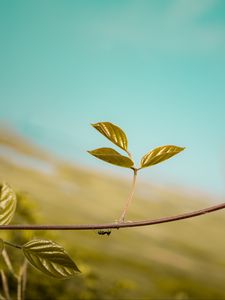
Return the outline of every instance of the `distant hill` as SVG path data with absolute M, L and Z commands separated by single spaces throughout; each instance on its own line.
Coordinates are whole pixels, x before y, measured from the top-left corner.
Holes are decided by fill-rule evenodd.
M 225 244 L 224 240 L 225 212 L 221 211 L 209 215 L 183 221 L 149 227 L 114 230 L 109 237 L 99 236 L 96 231 L 80 232 L 60 232 L 57 237 L 76 257 L 77 262 L 84 274 L 90 268 L 97 277 L 95 284 L 101 294 L 102 299 L 225 299 Z M 130 188 L 130 183 L 124 179 L 112 177 L 104 173 L 96 172 L 81 168 L 64 161 L 37 147 L 11 130 L 0 128 L 0 178 L 7 181 L 19 192 L 28 194 L 30 200 L 35 202 L 42 216 L 43 223 L 71 224 L 75 223 L 112 222 L 119 217 Z M 199 194 L 190 199 L 190 195 L 181 190 L 176 190 L 153 185 L 139 181 L 134 200 L 129 210 L 128 219 L 133 220 L 148 219 L 171 215 L 205 207 L 210 204 L 208 200 L 202 199 Z

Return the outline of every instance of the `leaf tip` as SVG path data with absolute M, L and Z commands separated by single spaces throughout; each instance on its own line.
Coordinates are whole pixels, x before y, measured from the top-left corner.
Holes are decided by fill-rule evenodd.
M 99 125 L 100 122 L 96 122 L 98 123 L 90 123 L 91 126 L 96 129 Z
M 93 155 L 93 150 L 87 150 L 87 153 L 91 155 Z

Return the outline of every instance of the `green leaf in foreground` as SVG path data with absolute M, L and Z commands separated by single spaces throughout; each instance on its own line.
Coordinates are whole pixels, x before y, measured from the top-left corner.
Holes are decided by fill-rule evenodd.
M 123 130 L 119 127 L 109 122 L 98 122 L 100 123 L 92 124 L 91 124 L 92 126 L 107 138 L 113 143 L 122 149 L 126 151 L 127 151 L 128 145 L 128 141 L 126 135 Z
M 141 168 L 145 168 L 162 162 L 163 161 L 168 159 L 177 154 L 185 149 L 185 148 L 172 145 L 166 145 L 164 146 L 158 147 L 152 150 L 144 156 L 143 157 L 141 161 Z
M 13 217 L 16 209 L 16 205 L 17 201 L 16 199 L 16 195 L 14 191 L 7 183 L 4 183 L 0 185 L 0 225 L 5 225 L 9 224 Z
M 131 159 L 127 157 L 122 155 L 113 149 L 111 148 L 100 148 L 87 152 L 94 156 L 102 160 L 112 164 L 115 165 L 128 168 L 132 167 L 134 164 L 134 163 Z
M 25 256 L 30 263 L 32 265 L 47 275 L 55 278 L 62 279 L 66 279 L 72 277 L 80 272 L 77 266 L 61 246 L 50 240 L 46 240 L 36 239 L 37 240 L 32 240 L 24 245 L 23 245 L 22 249 Z

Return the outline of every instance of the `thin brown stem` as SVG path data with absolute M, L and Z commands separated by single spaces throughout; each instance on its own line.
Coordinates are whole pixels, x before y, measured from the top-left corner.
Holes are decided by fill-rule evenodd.
M 1 277 L 3 290 L 5 297 L 5 298 L 2 299 L 10 300 L 11 298 L 9 292 L 9 290 L 8 281 L 4 271 L 2 269 L 0 272 L 1 273 Z
M 19 274 L 17 278 L 17 300 L 22 300 L 22 276 Z
M 19 272 L 20 273 L 16 274 L 9 257 L 5 248 L 2 253 L 2 256 L 6 265 L 8 269 L 16 280 L 17 282 L 17 300 L 23 300 L 26 286 L 27 268 L 27 264 L 26 259 L 20 268 Z M 11 298 L 8 298 L 9 292 L 7 295 L 7 287 L 8 287 L 7 283 L 7 279 L 4 273 L 1 273 L 2 281 L 5 295 L 7 300 Z M 4 241 L 4 243 L 12 247 L 20 249 L 22 248 L 21 246 L 10 243 L 11 242 Z
M 132 221 L 120 223 L 116 222 L 103 224 L 83 224 L 61 225 L 51 225 L 47 224 L 35 225 L 31 225 L 27 224 L 23 225 L 0 225 L 0 230 L 35 230 L 33 231 L 40 230 L 72 230 L 70 231 L 79 230 L 84 230 L 107 229 L 115 229 L 132 227 L 147 226 L 159 224 L 164 223 L 173 222 L 186 219 L 195 217 L 214 212 L 220 210 L 225 209 L 225 202 L 220 204 L 209 207 L 203 209 L 176 215 L 172 216 L 154 219 L 138 221 Z
M 19 270 L 19 273 L 17 277 L 17 300 L 23 300 L 24 298 L 26 286 L 27 276 L 27 263 L 26 259 L 25 259 Z
M 126 202 L 122 213 L 119 219 L 119 223 L 123 223 L 125 219 L 125 217 L 127 213 L 129 206 L 133 198 L 135 189 L 137 173 L 137 170 L 134 168 L 133 170 L 134 172 L 132 184 L 131 190 Z
M 2 252 L 2 256 L 5 263 L 8 269 L 14 277 L 16 277 L 15 272 L 10 259 L 6 250 L 5 248 Z
M 6 241 L 4 241 L 4 245 L 5 244 L 15 248 L 21 249 L 22 247 L 19 245 Z
M 26 259 L 25 259 L 23 264 L 22 267 L 22 299 L 24 299 L 25 295 L 27 280 L 27 267 L 28 263 Z

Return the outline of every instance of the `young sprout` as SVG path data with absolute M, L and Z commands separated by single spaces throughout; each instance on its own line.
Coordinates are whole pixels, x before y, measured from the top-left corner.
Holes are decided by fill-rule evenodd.
M 88 152 L 92 155 L 104 161 L 120 167 L 130 168 L 133 172 L 133 178 L 131 190 L 126 202 L 123 210 L 119 219 L 119 223 L 124 223 L 125 219 L 128 209 L 134 195 L 137 174 L 139 170 L 149 167 L 162 162 L 170 158 L 179 153 L 185 149 L 184 147 L 180 147 L 173 145 L 166 145 L 158 147 L 150 151 L 145 155 L 142 158 L 140 162 L 140 167 L 134 166 L 134 162 L 131 154 L 128 150 L 128 140 L 126 135 L 124 131 L 119 127 L 109 122 L 99 122 L 91 125 L 114 144 L 124 151 L 127 154 L 123 155 L 111 148 L 107 148 L 105 147 L 96 149 Z

